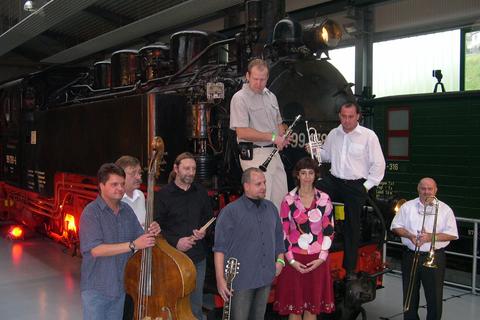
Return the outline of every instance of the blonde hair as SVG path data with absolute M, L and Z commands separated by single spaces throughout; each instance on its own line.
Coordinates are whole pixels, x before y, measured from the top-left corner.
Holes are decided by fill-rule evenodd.
M 262 59 L 258 58 L 251 60 L 248 65 L 248 73 L 252 73 L 251 72 L 254 67 L 258 67 L 260 69 L 266 68 L 267 70 L 268 71 L 269 71 L 269 67 L 267 63 L 267 62 Z
M 138 165 L 140 165 L 140 161 L 136 158 L 132 156 L 126 155 L 124 155 L 122 156 L 116 160 L 115 164 L 120 167 L 124 169 L 125 169 L 128 167 L 135 167 Z

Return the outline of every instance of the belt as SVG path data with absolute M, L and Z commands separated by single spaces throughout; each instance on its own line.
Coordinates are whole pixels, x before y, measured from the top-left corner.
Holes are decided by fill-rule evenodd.
M 429 253 L 429 251 L 420 251 L 419 254 L 421 256 L 427 256 Z M 405 251 L 411 254 L 413 254 L 416 252 L 412 250 L 407 247 L 405 247 Z M 444 251 L 444 248 L 440 248 L 440 249 L 433 250 L 436 252 L 440 252 Z
M 354 183 L 359 182 L 363 183 L 367 180 L 363 178 L 359 179 L 345 179 L 339 178 L 331 174 L 331 177 L 338 181 L 345 183 Z
M 253 148 L 271 148 L 275 146 L 274 144 L 271 144 L 263 146 L 255 145 L 254 143 Z

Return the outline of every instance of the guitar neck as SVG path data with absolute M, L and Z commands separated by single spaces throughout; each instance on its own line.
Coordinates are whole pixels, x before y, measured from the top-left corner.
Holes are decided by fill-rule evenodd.
M 230 320 L 230 315 L 231 303 L 232 297 L 230 297 L 228 301 L 224 302 L 222 317 L 222 320 Z M 229 290 L 230 292 L 232 289 L 232 285 L 233 281 L 228 281 L 227 283 L 227 287 Z

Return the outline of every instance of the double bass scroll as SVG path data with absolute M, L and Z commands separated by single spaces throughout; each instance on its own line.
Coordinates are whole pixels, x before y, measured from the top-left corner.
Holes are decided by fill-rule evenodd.
M 161 234 L 156 240 L 155 246 L 137 251 L 128 261 L 125 270 L 125 285 L 126 293 L 131 296 L 134 303 L 134 320 L 195 320 L 191 311 L 189 295 L 195 288 L 196 272 L 194 264 L 185 254 L 170 246 Z M 152 147 L 153 150 L 149 165 L 148 176 L 146 216 L 145 224 L 146 228 L 153 222 L 155 177 L 158 165 L 161 161 L 160 156 L 163 156 L 163 140 L 159 137 L 155 137 Z

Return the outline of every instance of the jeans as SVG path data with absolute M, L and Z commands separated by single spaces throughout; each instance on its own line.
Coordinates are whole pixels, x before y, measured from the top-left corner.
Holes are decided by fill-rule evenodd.
M 264 319 L 267 304 L 270 291 L 270 285 L 258 288 L 236 291 L 233 292 L 231 310 L 231 320 L 253 320 Z
M 125 294 L 121 293 L 119 297 L 110 297 L 106 296 L 95 290 L 85 290 L 81 292 L 83 315 L 83 320 L 117 320 L 122 319 L 124 306 Z
M 197 319 L 202 320 L 203 316 L 203 312 L 202 308 L 203 304 L 203 292 L 205 276 L 206 266 L 206 259 L 205 259 L 195 264 L 196 272 L 196 286 L 194 290 L 190 295 L 190 300 L 192 312 Z

